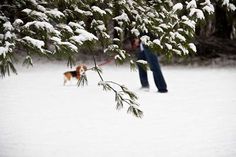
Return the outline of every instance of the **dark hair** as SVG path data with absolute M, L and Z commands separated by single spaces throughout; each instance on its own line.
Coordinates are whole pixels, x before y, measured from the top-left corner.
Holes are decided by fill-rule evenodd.
M 139 38 L 139 37 L 132 35 L 129 37 L 129 40 L 132 46 L 134 44 L 135 40 L 135 39 Z

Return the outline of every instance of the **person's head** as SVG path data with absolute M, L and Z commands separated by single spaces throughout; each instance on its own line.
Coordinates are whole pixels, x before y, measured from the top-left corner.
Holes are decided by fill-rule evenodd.
M 139 47 L 140 43 L 140 39 L 137 37 L 131 37 L 130 39 L 131 45 L 133 49 Z

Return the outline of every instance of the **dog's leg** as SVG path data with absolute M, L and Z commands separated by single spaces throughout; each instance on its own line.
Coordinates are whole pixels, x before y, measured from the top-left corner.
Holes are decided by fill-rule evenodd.
M 64 85 L 63 83 L 64 87 L 67 81 L 67 78 L 65 76 L 64 78 Z

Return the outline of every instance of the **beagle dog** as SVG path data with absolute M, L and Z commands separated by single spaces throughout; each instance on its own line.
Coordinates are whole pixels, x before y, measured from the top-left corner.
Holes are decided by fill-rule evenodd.
M 86 74 L 84 73 L 87 71 L 87 67 L 83 64 L 82 64 L 78 66 L 77 66 L 75 71 L 68 71 L 64 73 L 64 85 L 68 82 L 66 81 L 70 81 L 72 78 L 77 78 L 75 79 L 80 80 L 81 76 Z

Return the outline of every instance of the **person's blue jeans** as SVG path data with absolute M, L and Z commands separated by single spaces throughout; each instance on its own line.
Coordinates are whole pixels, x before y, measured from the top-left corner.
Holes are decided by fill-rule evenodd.
M 147 61 L 153 74 L 155 84 L 158 89 L 159 92 L 167 92 L 167 86 L 161 70 L 158 59 L 156 54 L 152 53 L 148 48 L 144 46 L 144 50 L 143 51 L 139 51 L 137 57 L 138 60 L 143 60 Z M 148 77 L 147 72 L 143 67 L 138 64 L 138 66 L 139 76 L 142 87 L 149 87 Z

